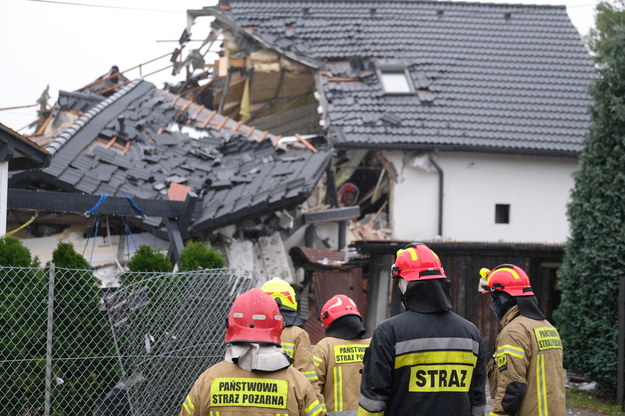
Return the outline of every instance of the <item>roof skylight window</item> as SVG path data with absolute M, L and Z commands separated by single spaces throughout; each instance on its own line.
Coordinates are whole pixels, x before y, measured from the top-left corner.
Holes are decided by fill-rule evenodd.
M 405 66 L 378 66 L 378 72 L 379 78 L 386 94 L 414 94 L 414 88 L 412 84 L 408 70 Z

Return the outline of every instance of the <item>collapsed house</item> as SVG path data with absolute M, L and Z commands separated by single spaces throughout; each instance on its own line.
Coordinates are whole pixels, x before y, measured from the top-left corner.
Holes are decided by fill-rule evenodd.
M 125 215 L 124 223 L 112 221 L 91 234 L 90 238 L 101 239 L 97 245 L 111 245 L 106 254 L 117 256 L 116 262 L 123 262 L 124 246 L 128 241 L 130 229 L 163 239 L 159 245 L 179 251 L 181 247 L 172 247 L 172 240 L 201 240 L 224 252 L 230 268 L 259 271 L 263 275 L 279 276 L 292 281 L 294 277 L 286 252 L 285 243 L 291 236 L 297 243 L 303 215 L 313 215 L 314 211 L 325 212 L 323 179 L 331 154 L 322 137 L 282 137 L 232 119 L 170 92 L 159 89 L 143 79 L 129 80 L 119 77 L 110 88 L 98 83 L 80 92 L 60 92 L 58 102 L 33 139 L 51 154 L 49 166 L 43 169 L 17 171 L 10 176 L 9 217 L 17 225 L 27 220 L 33 210 L 42 209 L 54 198 L 54 208 L 28 227 L 32 237 L 45 238 L 53 233 L 75 229 L 84 236 L 106 198 L 125 199 L 136 215 Z M 160 205 L 186 201 L 184 218 L 144 215 Z M 66 214 L 75 210 L 77 192 L 98 202 L 88 211 L 89 217 Z M 106 256 L 94 267 L 112 263 L 110 256 Z M 179 227 L 172 236 L 171 223 L 174 219 Z
M 549 6 L 426 1 L 300 1 L 222 0 L 217 6 L 188 11 L 189 22 L 203 15 L 212 17 L 212 30 L 204 45 L 221 42 L 220 57 L 211 70 L 212 77 L 196 93 L 206 104 L 238 120 L 278 129 L 281 134 L 305 133 L 325 135 L 337 152 L 332 165 L 339 206 L 360 206 L 361 218 L 351 224 L 352 238 L 360 240 L 422 240 L 548 242 L 564 243 L 569 232 L 565 212 L 574 169 L 590 122 L 588 86 L 594 75 L 593 63 L 567 13 L 565 6 Z M 206 52 L 201 48 L 188 51 L 188 57 L 201 56 Z M 194 27 L 189 24 L 182 39 L 188 39 Z M 189 67 L 189 58 L 180 62 Z

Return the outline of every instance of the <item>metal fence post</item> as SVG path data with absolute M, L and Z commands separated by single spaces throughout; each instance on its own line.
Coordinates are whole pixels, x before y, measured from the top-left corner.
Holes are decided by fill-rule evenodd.
M 49 276 L 49 284 L 47 316 L 47 332 L 46 355 L 45 382 L 44 416 L 50 416 L 51 412 L 51 389 L 52 367 L 53 328 L 54 298 L 55 276 L 55 268 L 53 263 L 50 263 Z

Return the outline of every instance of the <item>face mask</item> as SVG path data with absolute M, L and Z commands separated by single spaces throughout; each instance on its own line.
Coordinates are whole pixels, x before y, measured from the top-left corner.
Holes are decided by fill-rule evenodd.
M 490 306 L 496 316 L 500 319 L 516 304 L 516 300 L 512 296 L 504 292 L 498 291 L 492 293 L 492 300 Z

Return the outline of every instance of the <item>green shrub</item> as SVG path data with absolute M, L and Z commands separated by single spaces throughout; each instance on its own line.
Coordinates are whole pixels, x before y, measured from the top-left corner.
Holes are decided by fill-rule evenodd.
M 182 251 L 181 249 L 180 258 L 178 265 L 180 271 L 193 271 L 199 268 L 212 269 L 219 268 L 223 268 L 225 264 L 224 260 L 220 253 L 214 249 L 207 246 L 200 242 L 189 242 Z
M 0 271 L 0 370 L 3 385 L 0 391 L 0 409 L 16 409 L 16 414 L 27 414 L 28 410 L 36 408 L 40 405 L 44 390 L 45 370 L 44 366 L 46 347 L 47 286 L 46 275 L 39 269 L 31 268 L 31 256 L 29 250 L 15 237 L 2 237 L 0 241 L 0 267 L 8 267 Z
M 153 248 L 147 245 L 141 245 L 138 250 L 129 261 L 127 265 L 130 272 L 170 272 L 173 270 L 173 266 L 167 256 L 162 253 L 153 250 Z
M 127 286 L 145 279 L 152 277 L 152 276 L 144 273 L 170 273 L 173 269 L 173 265 L 167 256 L 162 253 L 153 250 L 153 248 L 147 245 L 141 245 L 136 252 L 128 262 L 127 265 L 129 271 L 124 273 L 119 276 L 119 279 L 122 285 Z
M 33 265 L 31 258 L 31 254 L 28 248 L 27 248 L 15 237 L 8 236 L 0 238 L 0 266 L 25 267 L 29 267 Z
M 54 329 L 55 333 L 53 346 L 54 356 L 67 358 L 53 361 L 53 374 L 63 380 L 62 384 L 53 384 L 53 393 L 55 400 L 57 413 L 68 416 L 72 415 L 85 414 L 98 404 L 110 389 L 119 381 L 120 375 L 110 328 L 106 315 L 100 308 L 100 281 L 94 274 L 85 258 L 75 251 L 72 244 L 60 242 L 52 254 L 52 261 L 55 266 L 55 290 Z
M 85 258 L 80 254 L 76 252 L 72 244 L 70 243 L 59 242 L 56 249 L 53 251 L 52 262 L 57 267 L 72 269 L 91 269 L 91 267 Z

